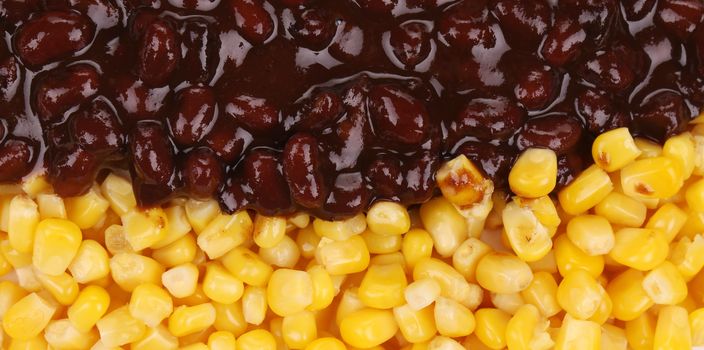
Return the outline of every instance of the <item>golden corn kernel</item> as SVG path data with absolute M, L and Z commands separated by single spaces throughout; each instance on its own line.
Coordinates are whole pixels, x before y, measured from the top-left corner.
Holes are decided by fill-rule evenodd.
M 612 172 L 622 168 L 639 157 L 642 153 L 636 144 L 628 129 L 629 128 L 618 128 L 603 133 L 596 137 L 592 145 L 592 156 L 596 165 L 608 172 Z
M 509 349 L 516 350 L 524 349 L 525 350 L 544 350 L 551 349 L 554 343 L 547 331 L 549 323 L 546 319 L 542 317 L 538 309 L 534 306 L 529 304 L 525 304 L 517 310 L 513 317 L 508 322 L 506 328 L 506 342 Z
M 119 215 L 122 216 L 136 207 L 136 200 L 131 182 L 129 180 L 114 174 L 115 173 L 110 173 L 105 179 L 101 185 L 101 191 L 109 203 L 112 210 Z
M 606 290 L 613 304 L 612 316 L 623 321 L 628 321 L 633 320 L 653 305 L 653 302 L 643 288 L 644 274 L 638 270 L 632 269 L 628 269 L 620 274 L 610 281 L 606 288 Z
M 503 349 L 506 345 L 506 329 L 511 317 L 510 315 L 498 309 L 492 308 L 483 308 L 475 311 L 475 320 L 476 324 L 474 333 L 481 342 L 492 349 Z
M 289 269 L 280 269 L 273 272 L 267 286 L 267 302 L 272 311 L 278 315 L 283 317 L 297 313 L 303 310 L 313 303 L 313 287 L 312 280 L 309 274 L 304 271 L 293 270 Z
M 665 203 L 651 216 L 646 225 L 645 228 L 657 230 L 661 231 L 665 236 L 668 242 L 671 242 L 677 235 L 687 221 L 687 213 L 672 203 Z
M 197 284 L 193 293 L 193 294 L 183 298 L 174 298 L 174 305 L 177 306 L 185 305 L 188 306 L 192 306 L 202 304 L 211 301 L 204 293 L 201 284 Z
M 75 280 L 79 283 L 84 284 L 101 279 L 109 275 L 110 271 L 108 254 L 104 247 L 98 242 L 91 240 L 84 240 L 81 243 L 75 257 L 68 267 L 68 269 Z
M 96 332 L 83 332 L 75 328 L 71 322 L 67 319 L 53 320 L 48 324 L 44 332 L 44 338 L 50 346 L 56 349 L 86 349 L 93 345 L 98 339 Z
M 298 263 L 300 256 L 300 252 L 297 244 L 290 236 L 284 236 L 276 245 L 270 248 L 259 248 L 259 255 L 264 262 L 274 266 L 286 268 L 293 268 Z
M 639 227 L 645 222 L 647 211 L 645 204 L 622 194 L 616 192 L 612 192 L 603 199 L 594 209 L 596 214 L 607 219 L 610 222 L 615 225 L 634 227 Z
M 443 257 L 450 257 L 462 242 L 468 238 L 468 229 L 466 220 L 448 200 L 442 197 L 436 197 L 421 205 L 420 212 L 420 216 L 424 227 L 431 236 L 433 240 L 433 246 L 436 252 Z
M 434 309 L 434 318 L 437 329 L 440 334 L 449 337 L 457 337 L 466 336 L 472 333 L 475 328 L 475 319 L 473 314 L 468 308 L 456 301 L 441 296 L 436 299 Z
M 162 284 L 169 292 L 173 296 L 177 298 L 185 298 L 195 293 L 198 280 L 199 272 L 198 267 L 191 263 L 186 263 L 171 268 L 162 274 L 161 279 Z
M 644 138 L 636 137 L 634 141 L 637 147 L 641 150 L 641 154 L 638 159 L 647 158 L 651 158 L 656 157 L 662 155 L 663 150 L 661 145 L 659 144 Z
M 273 271 L 272 267 L 264 262 L 253 252 L 243 247 L 238 247 L 231 250 L 220 259 L 225 268 L 236 277 L 248 285 L 257 286 L 265 286 Z
M 165 267 L 171 267 L 193 261 L 195 259 L 197 250 L 196 240 L 192 235 L 188 234 L 167 245 L 153 251 L 151 257 L 157 261 Z
M 527 198 L 535 198 L 547 195 L 555 188 L 557 175 L 557 158 L 553 150 L 545 149 L 538 149 L 532 148 L 524 151 L 515 162 L 509 174 L 508 180 L 511 190 L 519 196 Z
M 237 350 L 275 350 L 277 349 L 275 337 L 268 331 L 263 329 L 256 329 L 248 332 L 240 336 L 237 340 Z
M 551 273 L 544 272 L 536 272 L 530 285 L 525 290 L 521 291 L 521 295 L 526 302 L 537 307 L 544 316 L 549 317 L 553 316 L 562 310 L 562 309 L 557 300 L 557 291 L 558 285 Z
M 360 348 L 370 348 L 379 345 L 392 338 L 398 330 L 398 326 L 391 310 L 381 310 L 366 308 L 351 313 L 343 318 L 340 323 L 340 333 L 343 340 L 352 346 Z
M 601 326 L 601 349 L 628 350 L 628 341 L 626 337 L 625 331 L 621 328 L 610 324 L 605 324 Z
M 336 311 L 335 320 L 338 327 L 343 318 L 356 311 L 361 310 L 365 308 L 364 304 L 359 299 L 357 292 L 357 287 L 352 287 L 345 290 L 342 295 L 338 304 Z
M 43 336 L 37 336 L 26 340 L 14 339 L 10 339 L 8 350 L 43 350 L 48 349 L 48 345 Z
M 442 336 L 436 336 L 428 343 L 426 349 L 429 350 L 465 350 L 464 346 L 457 341 L 451 338 Z M 415 348 L 411 350 L 416 350 Z
M 213 301 L 213 305 L 216 311 L 216 318 L 213 326 L 216 330 L 232 332 L 236 336 L 238 336 L 245 332 L 247 326 L 242 309 L 241 303 L 236 302 L 231 304 L 221 304 Z
M 296 237 L 296 242 L 298 246 L 302 256 L 307 259 L 310 259 L 315 256 L 315 252 L 320 241 L 321 237 L 316 234 L 314 230 L 312 224 L 308 226 L 298 230 Z
M 670 137 L 663 145 L 663 155 L 676 161 L 679 163 L 683 173 L 682 175 L 684 179 L 690 178 L 694 170 L 696 161 L 695 160 L 696 156 L 695 143 L 692 134 L 688 133 L 684 133 L 679 135 Z
M 133 290 L 129 303 L 129 309 L 130 315 L 150 327 L 154 327 L 171 314 L 173 310 L 173 302 L 171 297 L 166 290 L 155 284 L 146 283 L 138 286 Z
M 88 332 L 107 311 L 110 304 L 110 297 L 107 291 L 102 287 L 91 285 L 81 290 L 73 304 L 68 308 L 67 313 L 68 319 L 77 330 L 81 332 Z
M 38 270 L 49 275 L 57 275 L 62 273 L 66 270 L 78 251 L 82 238 L 82 234 L 78 226 L 72 222 L 64 219 L 47 219 L 40 222 L 37 226 L 34 242 L 34 246 L 32 254 L 32 263 Z
M 432 255 L 433 249 L 433 240 L 431 235 L 426 231 L 422 229 L 412 229 L 403 236 L 402 248 L 402 252 L 409 268 L 414 268 L 417 262 L 423 259 L 428 258 Z
M 174 309 L 173 313 L 168 317 L 168 329 L 174 336 L 181 337 L 190 334 L 196 333 L 209 327 L 214 324 L 216 313 L 212 303 L 205 303 L 194 306 L 180 306 Z
M 12 281 L 0 281 L 0 320 L 2 318 L 10 307 L 16 303 L 21 299 L 27 295 L 26 291 Z
M 537 261 L 544 257 L 550 250 L 552 246 L 551 234 L 546 226 L 543 225 L 529 208 L 520 206 L 515 202 L 510 202 L 505 207 L 502 214 L 504 229 L 513 250 L 519 258 L 524 261 Z
M 317 328 L 315 316 L 311 311 L 301 311 L 301 312 L 283 317 L 282 325 L 282 336 L 285 343 L 290 349 L 303 349 L 310 343 L 317 338 Z
M 336 241 L 324 237 L 320 242 L 315 255 L 316 260 L 320 265 L 324 266 L 330 275 L 350 274 L 362 271 L 368 267 L 370 258 L 369 253 L 363 238 L 358 235 L 354 235 L 346 240 Z
M 692 346 L 699 346 L 704 345 L 704 308 L 699 308 L 689 314 L 689 318 L 690 328 L 692 336 Z
M 152 245 L 151 248 L 155 249 L 159 249 L 169 245 L 177 241 L 191 232 L 191 226 L 187 218 L 184 207 L 180 205 L 175 205 L 164 209 L 164 213 L 166 217 L 166 233 L 162 239 Z
M 625 334 L 630 347 L 635 350 L 649 350 L 653 349 L 653 344 L 656 321 L 652 314 L 645 312 L 634 319 L 625 322 Z
M 655 157 L 646 159 L 638 160 L 630 164 L 621 170 L 621 184 L 625 195 L 633 197 L 658 198 L 662 199 L 670 197 L 676 194 L 682 186 L 683 182 L 682 170 L 678 162 L 666 157 Z
M 86 194 L 76 197 L 69 197 L 64 199 L 68 219 L 82 229 L 87 229 L 97 224 L 104 216 L 109 206 L 109 203 L 102 195 L 99 188 L 93 186 Z
M 470 285 L 459 273 L 446 263 L 438 259 L 432 258 L 426 258 L 417 263 L 413 271 L 413 279 L 416 281 L 429 278 L 434 280 L 440 285 L 441 291 L 441 295 L 457 301 L 470 308 L 472 303 L 477 302 L 467 299 L 472 293 Z
M 404 297 L 409 308 L 416 311 L 420 310 L 432 304 L 441 294 L 441 286 L 434 278 L 422 278 L 410 283 L 404 291 Z
M 417 343 L 429 341 L 436 334 L 437 330 L 432 307 L 428 307 L 417 310 L 412 309 L 409 305 L 404 305 L 393 308 L 394 317 L 401 333 L 406 341 Z
M 486 179 L 475 165 L 464 155 L 460 155 L 442 165 L 437 172 L 436 177 L 438 185 L 444 197 L 460 208 L 470 206 L 482 200 L 489 189 L 493 189 L 493 185 L 490 180 Z
M 78 284 L 72 276 L 67 273 L 63 273 L 55 276 L 47 275 L 38 271 L 34 274 L 45 290 L 49 292 L 57 302 L 63 305 L 69 305 L 73 303 L 78 295 L 79 291 Z
M 246 286 L 243 293 L 242 300 L 242 311 L 245 321 L 250 324 L 259 325 L 263 322 L 268 308 L 267 299 L 267 290 L 261 287 Z M 284 291 L 281 291 L 282 294 Z
M 373 254 L 384 254 L 396 252 L 400 251 L 402 244 L 403 236 L 399 235 L 385 235 L 377 234 L 369 230 L 368 230 L 361 234 L 361 237 L 364 239 L 370 253 Z
M 179 350 L 210 350 L 208 347 L 208 345 L 202 342 L 195 342 L 197 343 L 192 343 L 190 344 L 179 348 Z
M 561 190 L 558 195 L 559 201 L 562 208 L 566 213 L 573 215 L 578 215 L 583 213 L 595 206 L 605 198 L 613 189 L 613 185 L 608 174 L 601 169 L 597 165 L 592 165 L 575 178 L 573 182 Z
M 555 341 L 555 350 L 596 350 L 600 349 L 601 341 L 601 328 L 599 324 L 594 322 L 576 319 L 566 315 Z
M 407 209 L 398 203 L 381 201 L 373 204 L 369 209 L 366 217 L 368 229 L 372 232 L 379 235 L 401 235 L 410 229 L 410 218 Z
M 595 278 L 602 274 L 604 267 L 604 260 L 603 256 L 597 255 L 592 256 L 587 254 L 570 241 L 567 235 L 562 235 L 557 237 L 554 244 L 555 246 L 554 252 L 556 263 L 561 276 L 565 276 L 571 271 L 579 269 L 587 271 Z
M 40 218 L 41 220 L 49 218 L 60 218 L 64 219 L 67 218 L 67 214 L 63 198 L 55 194 L 39 194 L 36 199 L 39 211 Z
M 226 331 L 216 331 L 211 334 L 208 338 L 208 344 L 209 350 L 230 350 L 236 348 L 236 339 L 232 332 Z
M 29 253 L 23 253 L 16 250 L 11 246 L 8 239 L 2 239 L 0 242 L 0 252 L 5 260 L 13 267 L 16 269 L 22 267 L 27 266 L 32 264 L 32 255 Z
M 678 306 L 664 306 L 659 310 L 653 342 L 653 349 L 658 350 L 688 350 L 692 348 L 692 343 L 690 325 L 688 315 L 686 309 Z
M 338 241 L 344 241 L 353 236 L 358 235 L 365 231 L 367 227 L 367 220 L 363 214 L 359 214 L 353 217 L 344 220 L 332 221 L 328 221 L 316 218 L 313 222 L 313 226 L 314 230 L 318 236 L 327 238 Z
M 133 317 L 128 310 L 127 305 L 116 309 L 106 315 L 96 322 L 96 326 L 100 334 L 100 340 L 105 346 L 112 347 L 119 346 L 132 343 L 142 338 L 146 331 L 145 323 Z
M 244 287 L 243 282 L 231 274 L 223 267 L 215 262 L 211 262 L 206 265 L 206 271 L 203 280 L 202 287 L 204 292 L 207 297 L 216 302 L 226 304 L 233 303 L 240 299 L 244 291 Z
M 662 233 L 656 230 L 632 228 L 623 228 L 615 233 L 615 244 L 609 255 L 613 259 L 620 264 L 634 268 L 643 271 L 651 270 L 663 262 L 669 253 L 668 242 Z
M 27 291 L 32 292 L 40 292 L 43 288 L 36 275 L 36 269 L 31 266 L 23 266 L 25 267 L 15 268 L 15 274 L 17 277 L 17 281 L 20 287 Z
M 481 258 L 477 266 L 476 273 L 476 278 L 478 282 L 483 288 L 496 293 L 516 293 L 521 291 L 528 287 L 532 281 L 533 275 L 528 265 L 517 257 L 512 255 L 500 253 L 490 253 Z
M 577 269 L 566 274 L 558 287 L 557 292 L 557 300 L 560 306 L 571 316 L 578 319 L 586 320 L 593 316 L 597 311 L 604 297 L 605 291 L 589 273 L 583 270 Z
M 128 212 L 121 216 L 122 224 L 124 231 L 125 238 L 134 251 L 138 251 L 152 247 L 166 237 L 168 224 L 167 218 L 163 209 L 157 207 L 148 209 L 144 211 L 137 209 Z
M 687 284 L 675 265 L 668 261 L 664 262 L 646 274 L 645 278 L 643 279 L 642 286 L 646 293 L 656 304 L 675 305 L 683 301 L 687 296 Z
M 598 307 L 596 311 L 589 319 L 589 320 L 599 324 L 605 324 L 611 317 L 613 309 L 613 303 L 609 297 L 609 296 L 605 291 L 602 293 L 602 297 L 601 302 Z M 602 284 L 599 285 L 603 288 Z
M 487 244 L 476 238 L 468 238 L 457 248 L 452 257 L 452 261 L 453 267 L 465 277 L 469 281 L 475 281 L 476 266 L 481 258 L 492 251 L 492 250 Z
M 511 293 L 507 294 L 495 293 L 490 293 L 490 298 L 493 306 L 511 315 L 515 314 L 522 305 L 526 304 L 522 297 L 521 293 Z
M 607 219 L 601 216 L 591 215 L 581 215 L 573 218 L 569 221 L 566 230 L 567 236 L 572 243 L 585 253 L 590 256 L 607 254 L 613 247 L 614 243 L 614 233 L 611 225 Z
M 153 349 L 174 350 L 178 349 L 179 345 L 178 339 L 173 335 L 169 331 L 164 325 L 159 324 L 155 327 L 151 327 L 147 329 L 143 337 L 138 341 L 131 344 L 131 350 L 146 350 Z
M 670 257 L 670 261 L 674 264 L 679 272 L 686 281 L 690 280 L 700 272 L 704 266 L 704 236 L 700 234 L 691 239 L 688 237 L 683 237 L 674 244 Z
M 217 201 L 212 199 L 203 201 L 194 199 L 188 199 L 184 207 L 185 207 L 187 218 L 196 234 L 200 234 L 210 222 L 220 214 L 220 207 Z
M 112 278 L 119 287 L 128 292 L 132 291 L 139 285 L 146 283 L 160 284 L 164 268 L 155 260 L 148 257 L 132 253 L 120 253 L 113 256 L 110 260 L 110 268 Z
M 322 337 L 324 338 L 319 338 L 310 343 L 306 346 L 305 350 L 346 350 L 345 344 L 341 341 L 335 338 L 329 337 Z
M 379 265 L 375 264 L 369 266 L 359 287 L 358 294 L 360 299 L 366 306 L 381 309 L 389 309 L 404 304 L 404 291 L 407 285 L 404 269 L 402 265 L 398 264 Z
M 3 276 L 9 273 L 13 270 L 13 266 L 12 265 L 5 257 L 2 253 L 2 251 L 0 251 L 0 276 Z M 8 245 L 9 247 L 9 243 L 8 241 Z
M 331 304 L 336 294 L 334 286 L 331 277 L 323 267 L 319 265 L 314 265 L 310 267 L 305 271 L 309 274 L 312 284 L 313 298 L 312 303 L 306 308 L 312 311 L 323 310 Z
M 35 233 L 36 228 L 39 222 L 40 217 L 37 205 L 32 199 L 25 195 L 17 195 L 10 201 L 8 231 L 8 239 L 12 247 L 16 250 L 23 253 L 28 253 L 32 251 Z
M 261 215 L 257 215 L 255 219 L 253 233 L 254 241 L 259 247 L 266 248 L 270 248 L 278 244 L 285 235 L 286 233 L 286 219 L 283 217 L 268 217 Z
M 127 241 L 125 235 L 124 228 L 120 225 L 111 225 L 105 229 L 104 234 L 105 246 L 108 251 L 113 255 L 121 253 L 135 253 L 135 252 Z
M 34 292 L 25 296 L 8 308 L 3 317 L 2 322 L 3 328 L 6 334 L 14 339 L 27 340 L 39 335 L 47 325 L 56 311 L 57 307 Z

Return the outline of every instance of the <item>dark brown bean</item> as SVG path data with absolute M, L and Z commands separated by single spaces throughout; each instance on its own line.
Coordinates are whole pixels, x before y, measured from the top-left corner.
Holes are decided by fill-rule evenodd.
M 99 163 L 94 154 L 84 149 L 76 144 L 52 150 L 52 161 L 49 167 L 49 172 L 48 177 L 56 193 L 65 197 L 79 196 L 87 192 L 92 185 L 98 170 Z
M 50 72 L 37 84 L 35 95 L 35 105 L 41 121 L 45 124 L 51 124 L 61 121 L 62 117 L 62 113 L 66 111 L 70 108 L 81 103 L 97 93 L 100 86 L 99 75 L 95 68 L 87 64 L 78 64 L 65 69 L 57 69 Z
M 455 131 L 459 133 L 459 136 L 471 135 L 483 140 L 501 139 L 505 139 L 511 136 L 524 122 L 526 118 L 526 111 L 513 101 L 504 96 L 497 96 L 489 98 L 479 98 L 469 101 L 460 112 L 451 127 Z
M 204 86 L 194 86 L 181 90 L 176 99 L 176 104 L 175 111 L 167 116 L 168 125 L 175 142 L 180 146 L 186 147 L 195 145 L 207 134 L 212 130 L 215 120 L 215 107 L 216 100 L 211 88 Z
M 518 133 L 516 140 L 516 145 L 521 152 L 528 148 L 539 147 L 552 149 L 558 154 L 563 154 L 574 148 L 580 140 L 582 133 L 582 125 L 576 119 L 563 115 L 550 115 L 541 117 L 529 119 Z
M 181 165 L 181 171 L 184 187 L 188 194 L 194 198 L 203 199 L 211 198 L 217 191 L 223 178 L 223 168 L 216 156 L 210 149 L 203 147 L 191 150 L 187 153 Z
M 267 215 L 273 215 L 290 211 L 292 206 L 288 186 L 284 177 L 279 155 L 270 150 L 258 149 L 250 152 L 243 161 L 243 168 L 245 178 L 252 191 L 253 201 L 260 213 Z
M 15 37 L 15 45 L 19 56 L 25 64 L 32 66 L 41 66 L 66 57 L 86 47 L 92 41 L 95 28 L 93 23 L 86 17 L 75 12 L 65 11 L 50 11 L 30 20 L 20 28 Z
M 26 140 L 15 138 L 8 138 L 0 147 L 0 182 L 16 182 L 29 173 L 33 167 L 36 149 L 34 145 Z

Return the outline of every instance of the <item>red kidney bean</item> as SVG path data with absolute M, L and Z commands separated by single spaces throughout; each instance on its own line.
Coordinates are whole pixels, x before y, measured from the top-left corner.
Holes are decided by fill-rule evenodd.
M 215 112 L 216 102 L 215 97 L 211 88 L 206 86 L 191 86 L 180 91 L 176 99 L 175 111 L 167 116 L 169 127 L 174 140 L 178 145 L 186 147 L 195 145 L 212 129 L 215 121 Z
M 97 93 L 100 86 L 99 74 L 93 66 L 86 64 L 79 64 L 63 69 L 56 69 L 48 73 L 37 85 L 35 89 L 35 107 L 40 118 L 43 123 L 49 124 L 61 121 L 62 113 L 86 100 Z
M 317 139 L 311 135 L 306 133 L 298 133 L 291 137 L 286 144 L 282 155 L 283 161 L 283 172 L 289 186 L 293 200 L 298 204 L 306 208 L 320 208 L 323 204 L 327 195 L 327 190 L 324 183 L 323 175 L 320 169 L 320 163 L 318 145 Z
M 92 40 L 95 28 L 93 23 L 87 18 L 76 12 L 64 11 L 50 11 L 30 20 L 19 29 L 14 40 L 18 55 L 25 64 L 32 66 L 41 66 L 66 57 L 86 47 Z

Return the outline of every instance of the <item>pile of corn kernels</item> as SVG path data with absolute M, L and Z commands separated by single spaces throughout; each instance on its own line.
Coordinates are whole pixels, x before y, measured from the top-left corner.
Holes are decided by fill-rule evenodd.
M 694 120 L 691 132 L 670 138 L 663 146 L 632 137 L 626 128 L 605 132 L 593 142 L 594 163 L 552 199 L 557 170 L 556 156 L 551 150 L 528 149 L 519 157 L 508 178 L 514 198 L 497 192 L 468 159 L 462 156 L 446 163 L 436 176 L 442 195 L 412 210 L 391 202 L 377 202 L 366 214 L 335 222 L 314 219 L 303 213 L 285 217 L 267 217 L 242 211 L 231 215 L 223 214 L 215 201 L 175 200 L 162 208 L 138 210 L 129 179 L 112 173 L 84 196 L 64 199 L 54 194 L 42 176 L 35 176 L 20 185 L 0 187 L 0 316 L 2 323 L 0 343 L 4 349 L 199 349 L 280 350 L 405 349 L 410 350 L 543 349 L 689 349 L 704 342 L 704 116 Z

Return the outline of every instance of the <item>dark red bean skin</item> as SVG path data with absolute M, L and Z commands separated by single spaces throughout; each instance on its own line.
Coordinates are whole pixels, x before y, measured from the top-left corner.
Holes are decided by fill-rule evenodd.
M 583 43 L 587 40 L 587 35 L 580 24 L 576 19 L 565 16 L 558 18 L 555 23 L 548 32 L 542 47 L 541 54 L 550 65 L 557 66 L 563 66 L 575 60 L 581 54 Z
M 389 40 L 395 57 L 408 69 L 412 69 L 428 57 L 431 50 L 431 35 L 426 26 L 419 22 L 410 22 L 401 25 L 390 32 Z
M 136 124 L 132 132 L 129 142 L 132 159 L 132 165 L 137 175 L 147 183 L 158 184 L 165 184 L 171 182 L 174 174 L 174 155 L 172 146 L 162 125 L 154 122 L 141 122 Z
M 516 142 L 518 149 L 522 151 L 528 148 L 538 147 L 551 149 L 559 154 L 563 154 L 574 148 L 579 141 L 582 135 L 582 127 L 579 121 L 567 116 L 561 115 L 550 115 L 542 117 L 529 119 L 517 135 Z
M 395 157 L 387 155 L 381 155 L 367 166 L 365 174 L 365 180 L 374 190 L 377 196 L 385 199 L 398 200 L 403 184 L 404 178 L 402 172 L 400 160 Z
M 312 135 L 304 133 L 298 133 L 291 137 L 284 148 L 282 156 L 283 162 L 283 172 L 289 186 L 293 200 L 298 204 L 306 208 L 311 209 L 320 208 L 323 204 L 327 195 L 327 190 L 324 183 L 323 175 L 320 169 L 320 156 L 318 148 L 318 141 Z
M 151 88 L 142 81 L 129 76 L 120 76 L 112 84 L 115 96 L 114 99 L 117 103 L 116 106 L 122 110 L 123 121 L 130 125 L 142 120 L 152 119 L 156 120 L 160 118 L 164 111 L 171 92 L 168 87 Z
M 559 92 L 559 76 L 552 70 L 547 67 L 533 67 L 535 68 L 525 70 L 517 80 L 514 90 L 514 94 L 517 100 L 528 110 L 541 110 L 547 107 L 555 98 Z
M 274 131 L 280 124 L 280 115 L 278 110 L 270 103 L 266 99 L 245 95 L 241 95 L 231 98 L 224 108 L 226 116 L 231 118 L 238 124 L 246 128 L 250 131 L 256 133 L 268 133 Z
M 645 136 L 662 142 L 668 137 L 678 134 L 686 129 L 688 112 L 683 99 L 679 94 L 669 91 L 664 91 L 653 96 L 641 106 L 637 113 L 637 117 L 635 125 L 639 132 Z
M 167 82 L 173 72 L 177 67 L 181 57 L 181 52 L 178 39 L 177 34 L 168 22 L 161 20 L 155 20 L 146 28 L 141 41 L 141 49 L 138 56 L 138 76 L 146 83 L 153 86 L 160 86 Z
M 99 74 L 94 67 L 86 64 L 79 64 L 67 68 L 52 71 L 45 76 L 38 84 L 36 88 L 35 99 L 35 105 L 41 121 L 46 124 L 50 124 L 60 121 L 62 116 L 61 114 L 70 108 L 81 103 L 98 92 L 100 85 Z
M 198 86 L 193 86 L 180 91 L 176 99 L 176 106 L 175 111 L 167 116 L 169 127 L 174 140 L 178 145 L 186 147 L 195 145 L 212 129 L 215 121 L 216 100 L 211 88 Z
M 315 95 L 300 105 L 297 109 L 284 123 L 286 130 L 290 129 L 304 131 L 320 131 L 325 127 L 331 124 L 335 120 L 344 112 L 342 99 L 336 93 L 328 91 L 324 91 Z
M 435 155 L 428 152 L 424 152 L 415 158 L 404 164 L 403 171 L 405 175 L 405 187 L 401 192 L 400 196 L 402 201 L 415 204 L 424 202 L 428 200 L 433 196 L 435 188 L 435 174 L 440 165 L 440 159 Z
M 73 114 L 69 119 L 70 127 L 69 131 L 72 139 L 85 150 L 104 156 L 121 151 L 125 145 L 125 136 L 123 128 L 114 112 L 113 108 L 104 100 L 100 99 L 96 99 L 89 105 Z
M 39 66 L 56 61 L 86 47 L 92 40 L 95 28 L 92 22 L 87 18 L 75 12 L 63 11 L 44 12 L 42 15 L 32 19 L 22 26 L 16 35 L 14 43 L 19 56 L 25 64 L 32 66 Z
M 582 76 L 588 81 L 608 91 L 617 93 L 626 90 L 632 84 L 636 77 L 636 73 L 633 66 L 629 64 L 624 57 L 613 51 L 601 51 L 593 58 L 586 62 L 582 69 L 583 71 Z
M 624 9 L 624 12 L 627 20 L 632 21 L 637 21 L 642 19 L 652 10 L 655 5 L 657 1 L 655 0 L 621 0 L 621 3 Z
M 371 199 L 371 195 L 367 188 L 362 174 L 358 172 L 352 172 L 350 173 L 340 173 L 332 182 L 329 195 L 324 206 L 324 211 L 328 214 L 324 216 L 336 219 L 352 216 L 367 207 Z
M 222 210 L 230 214 L 240 210 L 245 209 L 250 205 L 251 189 L 243 183 L 243 178 L 239 175 L 231 175 L 218 194 L 218 200 Z
M 302 46 L 315 50 L 321 50 L 329 45 L 336 32 L 335 20 L 331 13 L 323 9 L 307 9 L 295 15 L 295 20 L 289 30 L 294 37 Z
M 582 155 L 576 152 L 571 152 L 558 158 L 558 170 L 557 183 L 555 191 L 556 192 L 568 185 L 573 181 L 586 166 Z
M 272 151 L 261 149 L 251 151 L 244 159 L 243 164 L 244 176 L 253 193 L 253 203 L 258 211 L 265 215 L 273 215 L 276 213 L 289 212 L 292 208 L 292 204 L 287 183 L 284 177 L 279 155 Z
M 628 126 L 630 117 L 629 114 L 621 110 L 617 104 L 603 92 L 595 89 L 585 89 L 576 96 L 575 103 L 575 108 L 578 114 L 585 120 L 587 130 L 593 133 L 598 134 L 616 128 Z
M 52 162 L 49 168 L 48 178 L 53 186 L 56 193 L 61 196 L 68 197 L 78 196 L 86 193 L 93 184 L 96 175 L 98 170 L 99 163 L 94 154 L 84 149 L 75 143 L 74 145 L 53 150 Z
M 35 146 L 26 140 L 14 138 L 8 138 L 0 147 L 0 182 L 16 182 L 29 173 L 32 169 L 36 150 Z
M 181 166 L 181 175 L 185 191 L 191 196 L 198 199 L 205 199 L 212 198 L 216 193 L 224 177 L 223 168 L 215 154 L 208 148 L 201 147 L 192 150 L 186 154 Z
M 214 151 L 217 156 L 225 163 L 230 164 L 235 162 L 252 140 L 252 135 L 243 129 L 238 127 L 235 123 L 227 118 L 218 118 L 213 128 L 205 137 L 203 143 Z
M 371 118 L 374 124 L 376 132 L 383 138 L 389 141 L 408 146 L 417 145 L 426 137 L 426 133 L 429 123 L 429 118 L 428 113 L 424 105 L 420 101 L 404 91 L 396 87 L 389 85 L 379 85 L 372 87 L 369 96 L 369 107 Z
M 446 12 L 440 19 L 438 23 L 438 33 L 442 42 L 446 43 L 452 48 L 458 50 L 467 52 L 472 50 L 476 45 L 485 48 L 493 48 L 496 44 L 496 36 L 488 21 L 489 14 L 488 9 L 484 8 L 472 2 L 464 2 L 459 5 Z
M 550 25 L 551 19 L 551 12 L 549 4 L 544 0 L 539 0 L 528 2 L 520 0 L 499 0 L 496 4 L 493 10 L 494 15 L 498 18 L 505 35 L 512 47 L 533 48 L 537 46 Z
M 681 40 L 685 40 L 704 20 L 704 3 L 696 0 L 663 0 L 658 2 L 658 7 L 655 18 L 656 22 Z
M 469 141 L 463 144 L 457 149 L 456 153 L 465 155 L 482 169 L 485 175 L 489 177 L 494 182 L 495 186 L 500 188 L 506 185 L 510 169 L 516 158 L 517 152 L 514 148 L 505 145 L 497 146 L 489 143 Z
M 495 97 L 474 99 L 468 102 L 460 112 L 451 128 L 462 136 L 467 135 L 472 135 L 482 140 L 505 139 L 509 137 L 519 129 L 526 119 L 526 111 L 513 101 L 504 96 L 497 96 Z
M 0 60 L 0 102 L 8 102 L 13 99 L 17 92 L 20 84 L 21 74 L 17 59 L 14 57 L 7 57 L 7 58 Z
M 179 73 L 183 75 L 184 79 L 192 82 L 207 83 L 211 78 L 217 65 L 219 42 L 218 38 L 211 24 L 204 21 L 193 19 L 184 22 L 182 28 L 181 43 L 186 49 L 185 53 L 180 61 L 180 66 Z
M 261 0 L 230 0 L 231 2 L 237 28 L 245 39 L 255 44 L 261 44 L 273 34 L 274 30 L 274 24 L 270 15 L 264 7 L 264 2 Z

